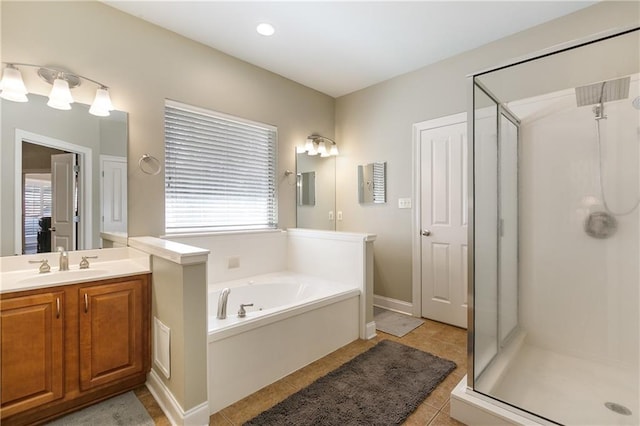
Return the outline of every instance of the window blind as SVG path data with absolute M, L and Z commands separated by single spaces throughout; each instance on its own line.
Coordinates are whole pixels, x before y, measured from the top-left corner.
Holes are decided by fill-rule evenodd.
M 274 127 L 167 101 L 165 105 L 165 232 L 169 234 L 196 232 L 277 228 L 276 160 L 277 133 Z
M 25 254 L 37 253 L 37 236 L 40 228 L 39 221 L 41 217 L 51 215 L 52 194 L 51 191 L 51 174 L 26 174 L 24 184 L 24 222 Z

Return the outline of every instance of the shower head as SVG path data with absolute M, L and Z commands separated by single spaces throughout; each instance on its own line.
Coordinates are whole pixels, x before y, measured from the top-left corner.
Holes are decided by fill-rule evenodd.
M 624 77 L 619 79 L 606 81 L 575 88 L 577 106 L 579 107 L 624 99 L 628 97 L 629 93 L 630 77 Z

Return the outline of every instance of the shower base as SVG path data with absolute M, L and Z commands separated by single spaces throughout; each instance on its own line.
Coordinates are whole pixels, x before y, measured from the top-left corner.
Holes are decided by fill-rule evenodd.
M 465 377 L 451 393 L 451 416 L 469 425 L 548 425 L 557 423 L 567 425 L 640 425 L 640 373 L 575 357 L 557 353 L 528 344 L 524 335 L 520 335 L 510 343 L 505 351 L 488 367 L 476 384 L 483 394 L 467 389 Z M 556 423 L 549 422 L 537 416 L 542 416 Z
M 557 353 L 530 345 L 525 343 L 515 355 L 508 367 L 493 388 L 491 394 L 497 398 L 524 409 L 562 424 L 571 425 L 638 425 L 640 422 L 639 373 L 599 363 Z M 619 414 L 604 406 L 607 402 L 618 404 L 630 410 L 630 415 Z

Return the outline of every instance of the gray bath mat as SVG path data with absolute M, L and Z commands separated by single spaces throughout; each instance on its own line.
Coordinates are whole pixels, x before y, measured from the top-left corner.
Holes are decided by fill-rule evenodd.
M 304 388 L 273 407 L 244 424 L 261 426 L 270 425 L 288 425 L 295 426 L 308 425 L 331 426 L 368 425 L 389 425 L 402 423 L 446 377 L 457 365 L 453 362 L 389 340 L 384 340 L 375 346 Z
M 424 320 L 412 317 L 408 315 L 393 312 L 382 308 L 374 307 L 374 320 L 376 324 L 376 329 L 383 332 L 399 337 L 402 337 L 411 331 L 424 323 Z
M 127 393 L 114 397 L 65 416 L 48 423 L 47 426 L 74 426 L 78 425 L 105 426 L 154 426 L 154 422 L 142 404 L 132 391 Z

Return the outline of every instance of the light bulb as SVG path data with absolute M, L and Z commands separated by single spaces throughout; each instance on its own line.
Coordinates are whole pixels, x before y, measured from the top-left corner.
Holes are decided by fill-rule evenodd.
M 319 142 L 317 151 L 322 156 L 326 156 L 327 152 L 326 145 L 324 141 L 320 141 L 322 142 Z
M 71 109 L 70 104 L 74 102 L 70 92 L 69 85 L 67 81 L 61 78 L 56 78 L 53 83 L 53 86 L 49 96 L 49 100 L 47 103 L 47 105 L 53 108 L 63 110 L 67 110 Z
M 315 150 L 313 141 L 311 138 L 307 138 L 304 148 L 305 151 L 310 152 Z
M 27 94 L 28 92 L 24 84 L 20 71 L 11 65 L 8 65 L 4 70 L 2 78 L 0 82 L 0 88 L 2 91 L 0 97 L 4 99 L 16 102 L 28 102 Z
M 89 110 L 89 113 L 96 116 L 101 116 L 101 117 L 110 115 L 110 111 L 114 109 L 110 99 L 109 93 L 106 87 L 101 88 L 97 89 L 95 98 Z

